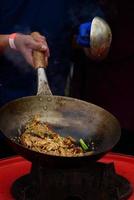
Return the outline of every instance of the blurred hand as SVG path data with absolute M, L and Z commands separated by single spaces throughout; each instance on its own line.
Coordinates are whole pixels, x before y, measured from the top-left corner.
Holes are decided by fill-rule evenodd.
M 79 28 L 79 30 L 76 41 L 78 45 L 80 45 L 82 47 L 90 47 L 90 34 L 91 26 L 91 22 L 88 22 L 81 24 Z
M 33 58 L 32 54 L 33 50 L 41 51 L 44 52 L 44 56 L 47 57 L 49 57 L 49 50 L 45 37 L 40 35 L 36 38 L 36 40 L 31 37 L 33 36 L 29 35 L 26 35 L 17 33 L 17 35 L 14 41 L 15 44 L 17 49 L 24 57 L 28 63 L 34 67 Z

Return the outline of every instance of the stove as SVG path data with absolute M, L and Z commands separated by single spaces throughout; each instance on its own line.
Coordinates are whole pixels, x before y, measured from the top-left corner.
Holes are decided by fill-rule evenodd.
M 98 162 L 88 166 L 82 168 L 60 169 L 47 169 L 39 165 L 32 164 L 19 156 L 1 160 L 0 163 L 0 200 L 11 200 L 15 199 L 20 200 L 49 200 L 53 199 L 64 200 L 88 200 L 89 198 L 95 200 L 108 200 L 125 199 L 134 200 L 134 196 L 132 192 L 134 185 L 134 178 L 133 174 L 134 168 L 134 157 L 132 157 L 116 154 L 109 153 L 105 156 Z

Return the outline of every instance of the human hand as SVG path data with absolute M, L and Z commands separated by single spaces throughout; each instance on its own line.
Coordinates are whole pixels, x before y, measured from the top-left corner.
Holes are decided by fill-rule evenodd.
M 49 57 L 49 50 L 45 37 L 41 35 L 37 35 L 39 36 L 35 38 L 37 39 L 33 39 L 31 35 L 26 35 L 17 33 L 16 37 L 15 37 L 14 41 L 16 48 L 24 57 L 28 63 L 34 67 L 34 65 L 32 53 L 35 50 L 44 52 L 44 56 L 47 57 Z
M 90 34 L 91 26 L 91 22 L 88 22 L 81 24 L 79 28 L 79 30 L 76 41 L 78 45 L 80 45 L 82 47 L 88 47 L 86 48 L 90 47 Z

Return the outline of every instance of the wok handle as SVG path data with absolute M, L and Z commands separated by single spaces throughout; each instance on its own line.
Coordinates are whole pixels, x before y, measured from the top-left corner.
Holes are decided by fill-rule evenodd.
M 48 65 L 48 57 L 44 55 L 44 52 L 35 50 L 33 51 L 33 55 L 34 67 L 37 68 L 46 68 Z M 31 35 L 34 40 L 36 40 L 36 38 L 37 38 L 41 35 L 37 32 L 32 32 Z
M 45 70 L 48 64 L 48 58 L 44 56 L 44 53 L 40 51 L 35 51 L 37 50 L 33 51 L 33 55 L 34 65 L 36 69 L 37 67 L 38 75 L 38 84 L 37 95 L 52 95 L 52 93 L 49 87 L 49 86 Z M 32 39 L 36 39 L 37 36 L 40 35 L 38 32 L 34 32 L 32 34 L 31 32 L 31 36 L 34 38 Z

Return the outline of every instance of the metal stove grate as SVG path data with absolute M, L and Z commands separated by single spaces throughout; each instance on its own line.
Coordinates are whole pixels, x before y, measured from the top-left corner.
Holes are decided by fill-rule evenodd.
M 115 173 L 114 164 L 95 163 L 89 166 L 79 168 L 55 169 L 47 169 L 34 163 L 30 174 L 22 177 L 16 181 L 13 185 L 12 190 L 13 195 L 16 200 L 52 200 L 56 199 L 61 200 L 118 200 L 126 199 L 131 194 L 132 190 L 131 186 L 127 179 L 123 177 L 118 175 Z

